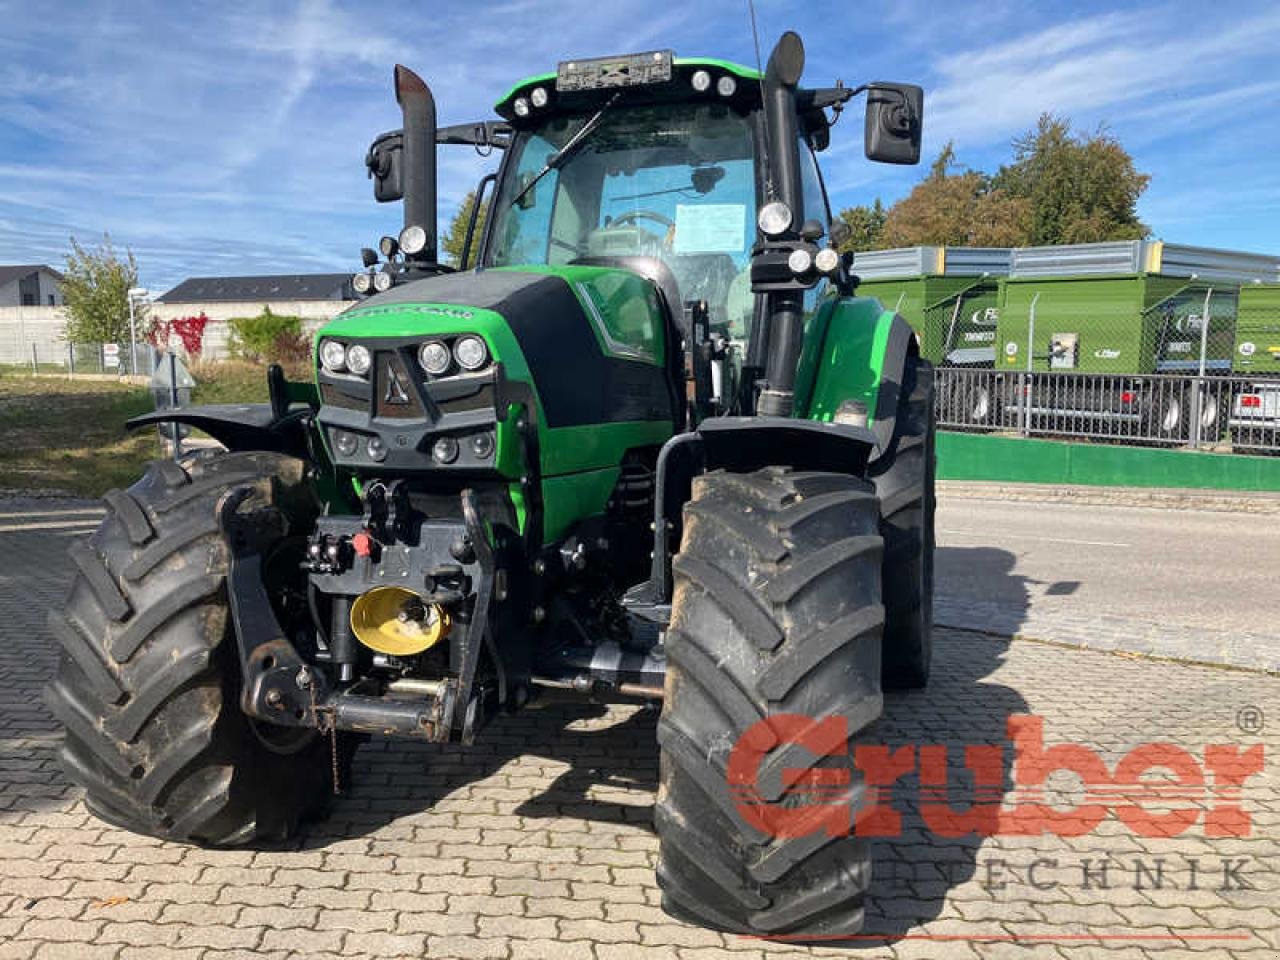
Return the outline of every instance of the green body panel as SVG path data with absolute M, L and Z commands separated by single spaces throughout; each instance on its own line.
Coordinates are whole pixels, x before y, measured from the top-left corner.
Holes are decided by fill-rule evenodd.
M 1280 374 L 1280 284 L 1249 284 L 1240 289 L 1238 314 L 1233 354 L 1233 368 L 1237 373 L 1248 374 L 1260 373 Z
M 809 321 L 797 375 L 795 408 L 797 417 L 827 422 L 832 420 L 841 403 L 847 400 L 859 400 L 864 403 L 873 423 L 880 388 L 885 372 L 886 347 L 895 315 L 872 297 L 834 298 L 825 300 Z
M 996 330 L 999 302 L 999 283 L 996 277 L 968 277 L 924 275 L 913 277 L 876 279 L 859 282 L 858 295 L 877 297 L 886 309 L 900 314 L 919 335 L 922 358 L 940 366 L 992 366 L 994 361 Z
M 1101 276 L 1003 278 L 1000 282 L 999 319 L 997 329 L 997 368 L 1013 371 L 1027 370 L 1031 304 L 1035 302 L 1034 344 L 1030 344 L 1033 370 L 1121 374 L 1194 371 L 1199 365 L 1202 317 L 1206 294 L 1212 289 L 1206 357 L 1206 369 L 1224 371 L 1230 362 L 1238 283 L 1213 283 L 1147 274 Z M 1069 344 L 1074 337 L 1074 348 L 1055 364 L 1051 359 L 1050 344 L 1055 340 Z
M 660 446 L 674 433 L 671 420 L 620 422 L 550 428 L 546 425 L 536 387 L 517 340 L 505 319 L 495 311 L 452 304 L 400 303 L 378 306 L 376 302 L 348 309 L 318 331 L 315 342 L 326 336 L 365 341 L 386 338 L 426 337 L 468 332 L 484 339 L 494 360 L 503 364 L 506 378 L 531 385 L 538 408 L 534 413 L 538 425 L 544 541 L 548 543 L 563 537 L 573 522 L 603 512 L 618 475 L 618 467 L 628 450 Z M 562 277 L 576 294 L 603 354 L 634 362 L 660 366 L 665 356 L 665 334 L 658 302 L 651 284 L 629 271 L 588 266 L 529 266 L 504 269 Z M 529 508 L 517 482 L 525 471 L 516 425 L 523 408 L 515 403 L 496 427 L 495 469 L 506 479 L 522 527 Z

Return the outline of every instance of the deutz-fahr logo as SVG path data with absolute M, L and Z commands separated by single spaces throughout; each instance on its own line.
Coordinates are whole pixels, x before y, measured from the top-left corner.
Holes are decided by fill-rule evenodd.
M 384 367 L 384 379 L 386 384 L 384 400 L 387 404 L 396 405 L 409 405 L 410 399 L 407 390 L 407 385 L 402 380 L 400 373 L 392 360 L 388 359 Z

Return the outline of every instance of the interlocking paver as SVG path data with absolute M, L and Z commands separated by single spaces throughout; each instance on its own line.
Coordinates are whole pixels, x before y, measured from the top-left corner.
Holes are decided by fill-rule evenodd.
M 934 683 L 926 692 L 887 695 L 885 716 L 873 733 L 882 743 L 950 744 L 948 776 L 965 777 L 960 746 L 971 743 L 1005 744 L 1005 718 L 1030 712 L 1044 718 L 1046 743 L 1078 742 L 1096 749 L 1113 766 L 1130 748 L 1149 740 L 1169 741 L 1202 758 L 1205 743 L 1264 742 L 1270 763 L 1243 791 L 1256 830 L 1251 838 L 1207 838 L 1200 823 L 1182 836 L 1148 839 L 1111 818 L 1083 837 L 938 838 L 926 829 L 917 812 L 916 779 L 904 778 L 895 802 L 904 815 L 904 837 L 873 842 L 878 863 L 909 871 L 878 870 L 867 901 L 867 934 L 884 936 L 853 952 L 723 935 L 674 921 L 658 908 L 651 806 L 657 770 L 652 716 L 625 709 L 552 708 L 494 722 L 474 749 L 374 742 L 358 755 L 353 783 L 336 802 L 333 817 L 284 849 L 253 851 L 202 850 L 131 836 L 91 818 L 56 766 L 57 728 L 30 692 L 52 672 L 57 649 L 43 631 L 43 608 L 58 603 L 71 569 L 63 554 L 67 538 L 2 532 L 0 556 L 23 556 L 23 566 L 0 568 L 0 839 L 0 957 L 108 957 L 112 960 L 445 956 L 529 960 L 760 960 L 772 956 L 1112 960 L 1157 955 L 1272 956 L 1280 927 L 1280 777 L 1271 759 L 1280 744 L 1273 725 L 1247 738 L 1234 725 L 1241 707 L 1280 702 L 1280 679 L 940 629 Z M 1001 942 L 990 937 L 1126 934 L 1187 936 L 1167 942 Z M 1081 613 L 1062 639 L 1109 634 L 1122 639 L 1137 629 Z M 1223 887 L 1223 860 L 1242 861 L 1247 888 Z M 1076 784 L 1052 782 L 1064 803 L 1081 797 Z M 1162 886 L 1150 884 L 1156 857 L 1165 861 Z M 1145 625 L 1143 636 L 1155 650 L 1161 625 Z M 1096 881 L 1102 860 L 1110 861 L 1106 887 Z M 1227 931 L 1246 938 L 1229 941 L 1202 939 Z M 983 941 L 915 939 L 933 936 L 989 938 Z

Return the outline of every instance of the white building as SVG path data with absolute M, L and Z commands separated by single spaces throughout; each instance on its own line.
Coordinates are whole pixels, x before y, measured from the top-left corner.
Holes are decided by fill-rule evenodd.
M 203 314 L 211 320 L 205 331 L 203 354 L 208 359 L 221 359 L 226 356 L 229 333 L 228 321 L 233 318 L 257 316 L 268 306 L 276 314 L 302 317 L 305 332 L 309 332 L 348 307 L 356 298 L 351 287 L 351 274 L 309 274 L 298 275 L 219 277 L 195 277 L 185 280 L 158 298 L 150 307 L 150 316 L 160 320 L 170 320 Z

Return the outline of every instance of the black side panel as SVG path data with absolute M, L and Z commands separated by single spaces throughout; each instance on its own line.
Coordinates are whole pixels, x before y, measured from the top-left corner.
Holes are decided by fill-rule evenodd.
M 671 393 L 665 369 L 646 363 L 603 356 L 590 323 L 568 283 L 558 276 L 502 270 L 481 270 L 422 279 L 365 301 L 379 306 L 397 303 L 441 303 L 492 310 L 501 314 L 512 329 L 531 372 L 549 428 L 642 420 L 671 420 L 674 416 Z

